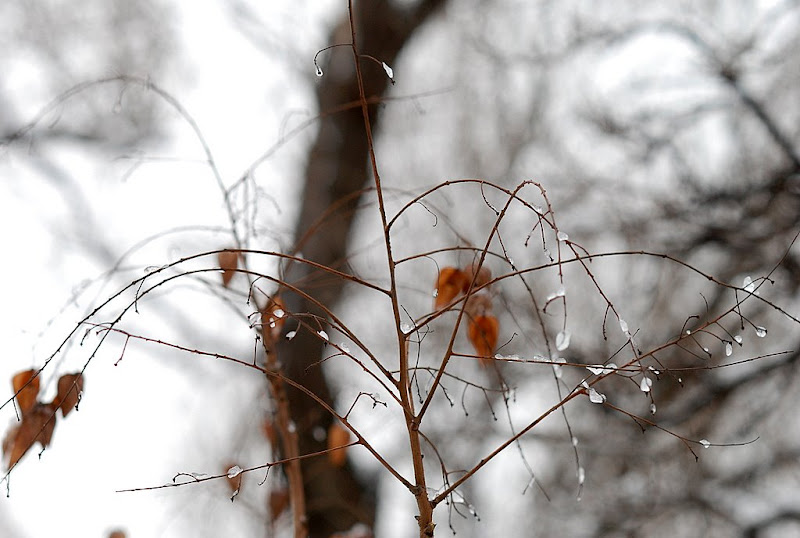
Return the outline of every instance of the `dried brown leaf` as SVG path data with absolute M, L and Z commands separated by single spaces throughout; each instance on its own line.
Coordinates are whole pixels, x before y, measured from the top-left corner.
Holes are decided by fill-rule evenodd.
M 45 404 L 37 403 L 34 407 L 24 414 L 20 423 L 9 431 L 3 442 L 3 450 L 7 468 L 13 467 L 35 443 L 39 442 L 43 448 L 48 446 L 53 435 L 56 419 L 56 408 L 51 404 Z
M 57 393 L 56 397 L 53 401 L 54 408 L 60 408 L 63 416 L 66 417 L 77 405 L 79 400 L 79 396 L 83 389 L 83 378 L 81 373 L 64 374 L 59 378 L 57 386 Z
M 490 269 L 484 265 L 479 267 L 477 262 L 475 262 L 466 267 L 464 271 L 467 276 L 467 280 L 463 290 L 465 293 L 469 289 L 469 285 L 473 278 L 476 278 L 474 288 L 482 286 L 488 283 L 492 280 L 492 274 Z M 477 271 L 477 278 L 475 275 Z
M 39 392 L 40 384 L 40 379 L 36 374 L 36 370 L 30 369 L 18 373 L 13 376 L 12 381 L 13 390 L 16 395 L 17 403 L 22 413 L 25 413 L 34 407 Z
M 447 305 L 462 293 L 465 285 L 469 285 L 468 277 L 466 273 L 454 267 L 443 267 L 438 274 L 436 291 L 435 308 L 439 309 Z
M 333 449 L 339 447 L 343 447 L 349 444 L 351 439 L 350 431 L 338 423 L 334 423 L 329 427 L 327 439 L 328 449 Z M 342 467 L 346 461 L 346 448 L 341 448 L 328 453 L 329 460 L 335 467 Z
M 218 253 L 218 261 L 219 267 L 223 270 L 222 279 L 223 286 L 227 287 L 235 274 L 238 267 L 239 256 L 238 252 L 226 250 Z
M 487 360 L 482 361 L 482 365 L 488 365 L 488 360 L 493 356 L 494 350 L 497 344 L 499 331 L 499 321 L 493 316 L 488 315 L 484 316 L 480 316 L 470 319 L 468 326 L 468 337 L 478 355 L 486 358 Z

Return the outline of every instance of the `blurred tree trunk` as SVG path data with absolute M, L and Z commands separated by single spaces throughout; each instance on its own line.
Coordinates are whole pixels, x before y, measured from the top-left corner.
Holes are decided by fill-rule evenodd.
M 341 267 L 346 259 L 351 228 L 361 192 L 371 179 L 367 164 L 367 143 L 361 109 L 356 106 L 325 116 L 320 120 L 317 138 L 310 151 L 306 171 L 306 182 L 296 234 L 298 249 L 305 259 L 330 267 Z M 325 537 L 361 522 L 373 527 L 376 508 L 376 491 L 355 475 L 349 463 L 341 468 L 332 465 L 326 457 L 303 460 L 303 471 L 310 537 Z M 411 8 L 401 8 L 386 0 L 370 0 L 355 3 L 355 20 L 359 50 L 391 66 L 412 34 L 443 4 L 445 0 L 423 0 Z M 336 47 L 320 54 L 320 63 L 324 72 L 317 90 L 319 111 L 324 114 L 359 99 L 351 49 L 347 47 Z M 332 404 L 332 396 L 320 365 L 315 365 L 324 354 L 323 342 L 310 331 L 299 331 L 289 346 L 283 343 L 279 353 L 288 376 Z M 327 432 L 332 419 L 317 403 L 299 391 L 290 389 L 288 394 L 291 410 L 299 435 L 299 449 L 301 454 L 324 450 L 327 442 L 321 432 Z M 330 308 L 335 307 L 343 290 L 343 283 L 311 271 L 306 265 L 295 264 L 287 270 L 286 278 Z M 363 61 L 366 97 L 380 97 L 387 91 L 390 81 L 381 66 L 370 60 Z M 289 312 L 325 315 L 310 302 L 295 294 L 285 297 Z M 350 43 L 350 23 L 346 17 L 332 32 L 330 44 Z M 370 106 L 372 129 L 377 129 L 380 121 L 376 105 Z M 339 203 L 339 207 L 319 226 L 313 225 L 333 205 Z

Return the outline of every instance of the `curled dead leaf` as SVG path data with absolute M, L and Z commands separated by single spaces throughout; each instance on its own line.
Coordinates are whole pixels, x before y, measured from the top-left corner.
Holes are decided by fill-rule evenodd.
M 219 267 L 223 270 L 222 277 L 222 282 L 224 287 L 227 287 L 235 274 L 238 266 L 239 256 L 239 252 L 226 250 L 218 253 L 218 261 Z
M 490 269 L 484 265 L 478 266 L 478 262 L 475 262 L 466 267 L 464 271 L 467 277 L 466 283 L 464 286 L 464 294 L 469 289 L 469 285 L 473 278 L 475 278 L 474 288 L 486 285 L 492 280 L 492 274 Z
M 465 313 L 472 319 L 488 315 L 492 312 L 492 302 L 490 297 L 485 293 L 479 293 L 472 295 L 467 299 L 465 307 Z
M 79 401 L 81 392 L 83 391 L 83 378 L 81 373 L 63 374 L 59 379 L 57 385 L 57 393 L 56 397 L 53 401 L 54 408 L 60 408 L 63 416 L 66 417 L 77 405 Z
M 333 449 L 339 447 L 343 447 L 349 444 L 351 439 L 350 432 L 339 423 L 333 423 L 328 430 L 327 443 L 328 449 Z M 346 448 L 341 448 L 328 453 L 329 460 L 335 467 L 342 467 L 346 461 Z
M 15 374 L 12 379 L 12 385 L 20 411 L 24 414 L 34 407 L 39 392 L 40 384 L 40 378 L 36 375 L 37 371 L 33 369 L 29 369 Z
M 22 416 L 22 421 L 8 432 L 3 442 L 3 450 L 6 468 L 10 468 L 17 463 L 32 446 L 38 441 L 44 449 L 50 444 L 56 421 L 56 408 L 51 404 L 38 403 Z
M 477 355 L 486 358 L 482 361 L 482 365 L 486 366 L 493 355 L 498 340 L 499 328 L 499 322 L 494 316 L 488 315 L 483 315 L 470 319 L 468 326 L 468 337 Z
M 435 308 L 439 309 L 447 305 L 462 293 L 465 286 L 469 287 L 469 282 L 467 274 L 455 267 L 445 267 L 440 270 L 437 280 L 437 294 L 435 300 Z
M 286 313 L 285 304 L 279 295 L 268 299 L 267 305 L 261 311 L 261 325 L 262 337 L 267 348 L 271 349 L 276 340 L 279 338 L 286 320 Z

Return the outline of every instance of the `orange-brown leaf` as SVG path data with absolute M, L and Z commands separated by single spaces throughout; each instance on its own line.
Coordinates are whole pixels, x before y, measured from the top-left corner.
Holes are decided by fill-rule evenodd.
M 126 534 L 124 531 L 120 530 L 113 530 L 108 536 L 108 538 L 126 538 Z
M 83 389 L 83 378 L 81 373 L 75 373 L 62 375 L 58 380 L 56 397 L 53 401 L 54 408 L 60 408 L 63 416 L 66 417 L 77 405 L 79 400 L 79 396 Z
M 463 291 L 466 293 L 473 278 L 475 279 L 474 289 L 489 283 L 492 279 L 492 274 L 490 269 L 484 265 L 479 267 L 476 261 L 465 268 L 465 272 L 467 279 Z
M 472 295 L 467 299 L 465 307 L 465 313 L 472 319 L 488 315 L 492 312 L 492 305 L 491 298 L 485 293 L 477 293 Z
M 284 489 L 271 490 L 269 497 L 269 509 L 273 519 L 277 519 L 289 506 L 290 497 L 288 489 L 282 488 Z
M 20 409 L 23 414 L 33 408 L 36 403 L 36 399 L 39 393 L 40 381 L 38 376 L 34 377 L 36 374 L 36 370 L 31 369 L 20 372 L 13 376 L 12 381 L 13 390 L 16 395 L 17 402 Z
M 55 413 L 57 409 L 50 404 L 37 403 L 34 407 L 24 414 L 20 423 L 9 431 L 3 442 L 3 450 L 7 468 L 13 467 L 35 443 L 39 442 L 43 448 L 47 447 L 51 440 L 55 425 L 56 418 Z
M 435 301 L 435 308 L 439 309 L 448 304 L 462 293 L 465 285 L 468 286 L 469 282 L 467 274 L 455 267 L 445 267 L 440 270 L 437 281 L 437 293 Z
M 349 444 L 351 439 L 349 430 L 348 430 L 338 423 L 334 423 L 329 427 L 327 439 L 328 449 L 333 449 L 339 447 L 343 447 Z M 342 448 L 328 453 L 329 460 L 335 467 L 342 467 L 346 461 L 346 449 Z
M 261 321 L 262 337 L 269 350 L 280 335 L 286 320 L 286 314 L 285 305 L 280 296 L 276 296 L 269 299 L 267 304 L 261 311 Z
M 488 315 L 475 317 L 471 319 L 468 325 L 468 337 L 475 350 L 477 355 L 487 358 L 492 357 L 498 340 L 499 328 L 499 322 L 494 316 Z
M 218 260 L 219 266 L 223 271 L 222 278 L 223 286 L 227 287 L 235 274 L 238 266 L 239 253 L 232 251 L 226 251 L 218 252 Z

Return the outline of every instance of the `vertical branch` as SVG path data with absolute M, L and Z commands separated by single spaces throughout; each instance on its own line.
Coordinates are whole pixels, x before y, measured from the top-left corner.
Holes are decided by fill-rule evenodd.
M 416 499 L 419 513 L 417 517 L 421 538 L 434 536 L 433 509 L 427 494 L 426 479 L 419 432 L 414 409 L 413 398 L 410 392 L 407 338 L 401 327 L 401 316 L 396 283 L 396 263 L 393 256 L 390 229 L 387 220 L 379 171 L 375 154 L 369 111 L 365 92 L 357 43 L 352 0 L 348 0 L 352 49 L 365 132 L 367 139 L 367 149 L 374 180 L 385 245 L 390 281 L 390 291 L 399 355 L 400 396 L 409 438 L 414 474 L 414 486 L 411 490 Z

